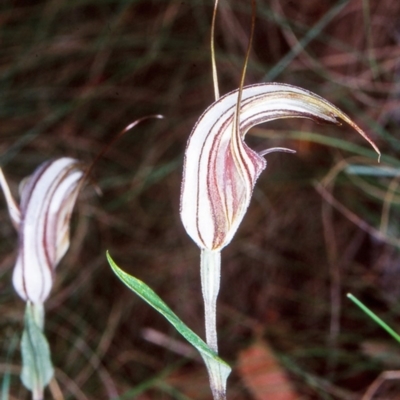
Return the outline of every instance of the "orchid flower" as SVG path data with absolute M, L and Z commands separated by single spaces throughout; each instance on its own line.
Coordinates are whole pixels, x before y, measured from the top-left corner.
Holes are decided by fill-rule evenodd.
M 52 365 L 49 346 L 43 332 L 44 320 L 44 309 L 43 304 L 50 292 L 53 282 L 55 268 L 68 249 L 69 243 L 70 218 L 84 175 L 77 160 L 70 158 L 61 158 L 41 164 L 32 175 L 24 179 L 20 186 L 20 207 L 14 200 L 3 173 L 0 168 L 0 184 L 3 190 L 12 222 L 18 233 L 18 253 L 13 275 L 13 284 L 16 291 L 21 298 L 26 301 L 26 309 L 24 321 L 24 329 L 21 341 L 22 362 L 21 379 L 26 388 L 32 391 L 32 400 L 43 400 L 44 387 L 50 382 L 54 373 L 54 369 Z
M 271 151 L 291 151 L 283 148 L 273 148 L 258 153 L 249 148 L 244 141 L 247 131 L 255 125 L 277 119 L 298 117 L 307 118 L 320 122 L 328 122 L 338 124 L 340 119 L 348 123 L 355 129 L 379 152 L 375 145 L 357 125 L 352 122 L 348 116 L 326 100 L 304 89 L 284 84 L 268 83 L 243 87 L 238 129 L 233 129 L 238 91 L 233 91 L 220 98 L 208 108 L 198 120 L 191 134 L 186 148 L 181 196 L 181 217 L 186 231 L 200 248 L 214 251 L 222 249 L 231 241 L 248 208 L 255 183 L 261 172 L 265 169 L 267 164 L 263 156 Z
M 264 155 L 276 151 L 294 152 L 284 148 L 273 148 L 257 152 L 248 147 L 244 140 L 249 129 L 258 124 L 282 118 L 307 118 L 315 121 L 339 124 L 341 120 L 349 124 L 369 142 L 379 155 L 379 150 L 371 140 L 347 115 L 323 98 L 306 90 L 290 85 L 275 83 L 264 83 L 243 87 L 241 92 L 236 90 L 217 99 L 201 116 L 193 128 L 186 147 L 181 192 L 180 214 L 184 226 L 188 234 L 201 249 L 201 282 L 205 306 L 206 338 L 209 346 L 218 353 L 216 322 L 216 303 L 220 281 L 221 250 L 230 243 L 240 224 L 248 208 L 256 181 L 267 165 Z M 215 399 L 225 399 L 225 389 L 219 377 L 209 375 Z
M 55 268 L 69 247 L 69 227 L 72 210 L 75 203 L 83 173 L 77 161 L 71 158 L 62 158 L 46 162 L 39 166 L 31 176 L 22 181 L 20 188 L 21 201 L 19 208 L 14 200 L 4 176 L 0 169 L 0 181 L 7 203 L 11 219 L 18 232 L 19 244 L 17 259 L 13 275 L 13 282 L 15 290 L 22 299 L 34 303 L 43 303 L 48 296 L 52 287 Z

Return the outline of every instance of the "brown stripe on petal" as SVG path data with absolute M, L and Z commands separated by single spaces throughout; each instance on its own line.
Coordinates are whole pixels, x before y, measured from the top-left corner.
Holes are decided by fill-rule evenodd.
M 223 217 L 225 213 L 220 189 L 217 174 L 218 153 L 221 145 L 221 141 L 224 130 L 224 124 L 214 133 L 216 122 L 210 130 L 210 132 L 207 137 L 209 137 L 213 131 L 213 138 L 211 148 L 208 157 L 207 166 L 208 164 L 207 183 L 207 191 L 210 202 L 214 228 L 212 243 L 212 249 L 218 248 L 223 240 L 226 229 Z M 215 122 L 221 121 L 221 117 L 220 119 Z
M 65 158 L 47 162 L 38 167 L 22 188 L 21 199 L 21 223 L 19 233 L 19 245 L 18 270 L 21 274 L 17 273 L 16 278 L 21 286 L 26 298 L 32 301 L 44 301 L 48 294 L 54 279 L 54 268 L 57 262 L 57 231 L 59 218 L 68 219 L 71 213 L 68 208 L 73 208 L 68 205 L 72 193 L 74 197 L 74 183 L 79 182 L 79 177 L 75 182 L 72 176 L 71 185 L 65 181 L 76 168 L 77 162 L 72 159 Z M 63 187 L 59 186 L 65 182 Z
M 62 202 L 58 208 L 56 215 L 50 216 L 50 206 L 52 203 L 55 194 L 59 186 L 62 182 L 69 174 L 73 168 L 73 166 L 68 167 L 64 172 L 52 185 L 52 192 L 49 192 L 48 199 L 46 203 L 47 207 L 44 216 L 44 227 L 43 232 L 42 243 L 47 263 L 53 275 L 53 272 L 55 267 L 56 255 L 57 252 L 56 247 L 57 243 L 56 242 L 57 232 L 52 232 L 51 238 L 53 239 L 51 243 L 48 242 L 49 233 L 48 230 L 50 227 L 50 219 L 51 217 L 56 221 L 59 213 L 63 206 Z M 49 254 L 51 249 L 53 250 L 53 254 Z
M 53 189 L 47 194 L 46 205 L 45 203 L 46 208 L 44 214 L 44 220 L 43 235 L 41 239 L 45 257 L 46 257 L 47 264 L 53 276 L 55 267 L 56 255 L 56 232 L 52 232 L 51 238 L 52 242 L 47 241 L 50 235 L 48 231 L 50 227 L 50 218 L 54 219 L 54 215 L 50 215 L 50 208 L 55 194 L 59 186 L 62 182 L 68 175 L 71 169 L 71 166 L 64 171 L 62 175 L 58 177 L 52 184 L 49 189 Z M 62 205 L 61 203 L 58 208 L 58 213 Z M 50 253 L 52 250 L 53 254 Z M 53 161 L 56 162 L 57 160 Z
M 288 110 L 280 110 L 278 111 L 260 113 L 254 116 L 252 116 L 243 121 L 243 125 L 241 125 L 241 132 L 245 134 L 250 129 L 256 125 L 266 122 L 266 117 L 270 121 L 279 119 L 296 118 L 302 118 L 309 119 L 317 123 L 326 124 L 341 125 L 341 122 L 337 120 L 335 121 L 329 120 L 311 113 L 305 112 L 296 111 Z M 270 115 L 267 117 L 268 113 Z
M 69 230 L 71 217 L 74 205 L 80 188 L 79 183 L 84 177 L 82 176 L 78 178 L 76 182 L 71 183 L 71 185 L 65 195 L 55 219 L 56 224 L 55 227 L 55 233 L 57 238 L 56 247 L 55 263 L 54 268 L 65 253 L 69 245 Z M 62 247 L 62 242 L 59 241 L 67 240 L 66 248 Z M 72 169 L 71 173 L 75 173 Z M 63 237 L 59 236 L 63 233 Z M 59 223 L 61 223 L 61 229 L 59 224 Z M 63 215 L 61 214 L 66 213 Z
M 45 172 L 51 165 L 51 160 L 40 165 L 29 178 L 25 185 L 21 194 L 21 222 L 19 232 L 19 249 L 21 256 L 21 263 L 23 287 L 27 298 L 29 299 L 29 295 L 27 287 L 26 276 L 27 276 L 26 269 L 30 267 L 26 265 L 28 261 L 29 264 L 29 260 L 26 260 L 26 255 L 24 251 L 24 229 L 26 221 L 25 219 L 32 195 L 38 183 Z M 43 291 L 45 279 L 43 273 L 41 273 L 41 277 L 42 283 L 41 287 L 42 289 L 41 298 L 43 295 Z M 41 259 L 40 255 L 37 254 L 37 247 L 35 247 L 35 253 L 37 259 Z M 51 272 L 51 269 L 46 259 L 47 267 Z
M 25 215 L 26 208 L 38 181 L 48 168 L 49 168 L 52 161 L 47 161 L 42 164 L 35 170 L 33 174 L 25 179 L 28 179 L 24 185 L 21 194 L 20 209 L 21 207 L 21 215 Z
M 198 235 L 198 236 L 204 245 L 206 247 L 207 247 L 201 232 L 199 224 L 199 219 L 200 211 L 199 213 L 200 203 L 200 197 L 199 199 L 200 193 L 200 168 L 198 168 L 197 173 L 197 191 L 196 210 L 196 227 Z M 204 151 L 205 144 L 206 142 L 204 140 L 202 148 L 200 152 L 200 158 L 198 159 L 201 159 L 201 155 Z
M 23 242 L 23 235 L 19 235 L 19 240 L 20 252 L 22 263 L 22 285 L 25 295 L 26 298 L 29 298 L 27 290 L 27 288 L 25 276 L 25 262 Z M 20 229 L 22 225 L 23 224 L 21 220 Z

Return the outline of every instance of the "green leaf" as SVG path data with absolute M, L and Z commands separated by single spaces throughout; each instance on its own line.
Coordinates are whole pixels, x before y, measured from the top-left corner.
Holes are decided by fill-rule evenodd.
M 44 335 L 40 326 L 43 318 L 41 305 L 33 304 L 28 302 L 26 308 L 24 322 L 25 324 L 21 342 L 22 362 L 23 364 L 21 374 L 21 379 L 25 387 L 33 393 L 33 398 L 42 398 L 44 388 L 50 381 L 54 374 L 54 369 L 52 365 L 49 345 Z
M 347 297 L 351 300 L 360 308 L 372 319 L 379 325 L 390 335 L 398 342 L 400 343 L 400 335 L 399 335 L 389 326 L 366 306 L 352 294 L 348 293 Z
M 227 379 L 231 371 L 229 365 L 222 360 L 214 351 L 209 348 L 207 344 L 184 323 L 166 304 L 154 291 L 143 282 L 128 274 L 121 270 L 115 263 L 107 251 L 107 258 L 110 265 L 114 272 L 128 288 L 134 292 L 161 314 L 171 323 L 182 336 L 198 350 L 206 365 L 210 376 L 212 376 L 221 382 L 221 387 L 225 388 Z M 224 398 L 222 392 L 220 399 Z

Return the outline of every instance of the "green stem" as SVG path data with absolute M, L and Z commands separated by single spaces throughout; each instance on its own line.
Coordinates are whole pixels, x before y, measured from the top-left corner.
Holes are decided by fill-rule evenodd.
M 218 353 L 217 333 L 216 324 L 216 305 L 220 284 L 221 255 L 220 251 L 213 251 L 202 249 L 201 252 L 201 282 L 205 308 L 205 321 L 206 339 L 207 343 L 211 349 Z
M 37 325 L 41 330 L 43 333 L 44 327 L 44 317 L 45 319 L 44 307 L 43 303 L 33 303 L 32 305 L 32 309 L 33 317 Z M 32 400 L 43 400 L 44 396 L 44 386 L 41 382 L 36 389 L 32 391 Z
M 32 400 L 43 400 L 43 387 L 36 387 L 32 392 Z
M 43 331 L 44 329 L 44 322 L 45 314 L 44 307 L 43 303 L 30 303 L 32 308 L 33 317 L 38 327 Z
M 220 251 L 213 251 L 201 249 L 201 278 L 202 292 L 204 301 L 205 313 L 205 320 L 206 340 L 208 345 L 214 352 L 218 354 L 218 346 L 216 320 L 216 306 L 218 294 L 220 286 L 221 266 L 221 255 Z M 226 400 L 226 378 L 223 378 L 224 374 L 219 365 L 208 364 L 208 369 L 210 381 L 210 385 L 213 395 L 214 400 Z

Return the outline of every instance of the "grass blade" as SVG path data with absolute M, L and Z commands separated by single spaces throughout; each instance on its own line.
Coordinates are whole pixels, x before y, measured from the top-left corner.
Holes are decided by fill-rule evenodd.
M 399 335 L 389 326 L 381 319 L 352 294 L 348 293 L 347 297 L 351 300 L 360 308 L 372 319 L 379 325 L 390 335 L 398 342 L 400 343 L 400 335 Z
M 231 371 L 229 365 L 219 358 L 217 354 L 196 334 L 177 316 L 155 292 L 143 282 L 128 274 L 119 268 L 107 252 L 107 258 L 110 265 L 115 274 L 120 278 L 123 283 L 167 319 L 184 338 L 198 350 L 204 361 L 207 367 L 211 382 L 215 382 L 215 378 L 218 380 L 221 386 L 226 387 L 226 381 Z

